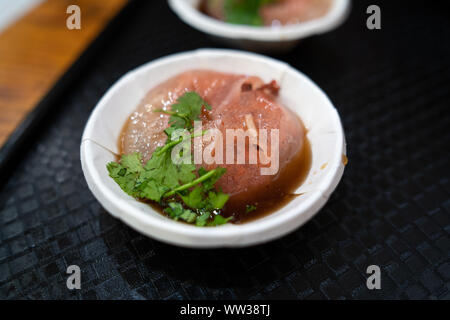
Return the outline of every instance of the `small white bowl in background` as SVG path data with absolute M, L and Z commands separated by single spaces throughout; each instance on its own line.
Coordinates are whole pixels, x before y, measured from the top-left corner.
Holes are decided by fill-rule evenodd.
M 327 32 L 337 27 L 344 21 L 348 14 L 350 7 L 350 0 L 332 0 L 332 5 L 328 12 L 323 16 L 316 19 L 295 24 L 277 27 L 264 26 L 260 27 L 232 24 L 221 21 L 208 16 L 199 11 L 200 0 L 168 0 L 170 6 L 177 16 L 187 24 L 196 29 L 212 36 L 220 41 L 236 47 L 248 50 L 270 52 L 291 50 L 302 39 L 311 36 Z
M 203 49 L 190 52 L 176 54 L 150 62 L 126 74 L 113 85 L 101 99 L 90 116 L 84 131 L 81 143 L 81 164 L 88 185 L 93 194 L 106 210 L 136 230 L 150 237 L 179 246 L 200 248 L 213 247 L 241 247 L 265 242 L 282 236 L 294 230 L 310 219 L 324 205 L 342 177 L 344 169 L 342 157 L 346 152 L 344 134 L 338 113 L 323 91 L 307 77 L 287 64 L 261 55 L 231 50 Z M 296 192 L 302 194 L 274 213 L 253 221 L 238 225 L 228 224 L 216 227 L 198 227 L 171 220 L 157 212 L 148 205 L 125 194 L 107 173 L 106 164 L 111 161 L 115 161 L 118 151 L 118 140 L 122 127 L 145 94 L 156 85 L 182 72 L 193 69 L 206 69 L 215 71 L 259 76 L 265 81 L 276 80 L 281 88 L 279 95 L 280 102 L 300 116 L 307 130 L 307 137 L 311 145 L 312 157 L 311 170 L 304 183 Z

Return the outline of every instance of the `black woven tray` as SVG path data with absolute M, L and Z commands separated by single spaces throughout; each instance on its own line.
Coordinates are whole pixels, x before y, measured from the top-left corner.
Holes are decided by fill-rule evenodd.
M 450 299 L 450 186 L 449 182 L 450 108 L 450 21 L 447 7 L 434 1 L 432 6 L 425 6 L 425 1 L 377 1 L 382 10 L 382 30 L 371 31 L 366 28 L 366 8 L 372 1 L 354 1 L 351 15 L 343 27 L 325 35 L 308 39 L 290 53 L 275 56 L 304 72 L 326 91 L 339 111 L 345 128 L 350 160 L 341 183 L 327 204 L 316 217 L 298 230 L 279 240 L 247 249 L 190 250 L 164 244 L 139 234 L 106 213 L 88 190 L 80 167 L 79 150 L 82 131 L 90 113 L 105 91 L 125 72 L 153 59 L 173 53 L 203 47 L 221 47 L 206 36 L 192 29 L 177 19 L 164 1 L 133 1 L 61 81 L 18 131 L 0 154 L 2 174 L 0 200 L 0 298 L 75 299 L 236 299 L 300 299 L 425 298 Z M 79 265 L 82 271 L 81 290 L 69 291 L 66 286 L 66 267 L 73 264 Z M 373 264 L 381 266 L 382 290 L 368 290 L 366 286 L 366 267 Z

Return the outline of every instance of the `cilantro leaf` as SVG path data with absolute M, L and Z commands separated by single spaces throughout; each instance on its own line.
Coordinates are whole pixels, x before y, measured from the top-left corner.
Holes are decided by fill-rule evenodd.
M 203 203 L 203 191 L 201 186 L 197 186 L 185 196 L 181 195 L 180 196 L 185 204 L 189 207 L 195 209 L 199 209 L 202 207 Z
M 215 172 L 214 173 L 207 181 L 203 182 L 203 185 L 206 190 L 212 189 L 217 181 L 226 171 L 226 169 L 221 167 L 218 167 L 213 170 Z M 208 171 L 202 167 L 198 170 L 199 176 L 203 176 L 210 172 L 211 171 Z
M 178 167 L 178 177 L 180 182 L 184 184 L 188 183 L 192 181 L 196 178 L 195 171 L 195 165 L 191 164 L 180 164 Z
M 191 223 L 195 222 L 197 218 L 197 214 L 192 211 L 188 209 L 186 209 L 180 216 L 180 218 L 187 222 L 187 223 Z
M 164 130 L 164 131 L 167 136 L 170 141 L 173 133 L 174 132 L 179 129 L 175 127 L 169 127 Z
M 176 220 L 181 219 L 187 222 L 188 223 L 194 223 L 197 218 L 197 214 L 192 211 L 188 209 L 183 208 L 182 204 L 181 204 L 177 202 L 170 202 L 165 210 L 169 215 L 172 219 Z
M 146 171 L 144 179 L 152 178 L 158 183 L 172 189 L 179 187 L 180 183 L 185 184 L 195 179 L 195 166 L 192 164 L 176 164 L 172 161 L 170 149 L 167 149 L 164 153 L 160 154 L 159 151 L 163 148 L 157 148 L 150 159 L 145 166 Z
M 139 172 L 143 170 L 142 162 L 142 158 L 140 154 L 138 153 L 131 153 L 133 154 L 123 155 L 121 159 L 121 164 L 130 171 L 133 172 Z
M 210 213 L 208 212 L 204 212 L 204 213 L 197 217 L 196 221 L 196 225 L 199 226 L 204 226 L 206 225 L 208 220 L 210 217 Z
M 154 180 L 149 179 L 140 184 L 138 188 L 139 190 L 139 197 L 159 202 L 164 194 L 170 189 L 158 183 Z
M 212 188 L 210 185 L 210 180 L 212 180 L 217 181 L 217 177 L 218 173 L 221 175 L 225 172 L 223 168 L 219 167 L 216 168 L 210 171 L 203 170 L 201 174 L 199 169 L 199 177 L 196 179 L 179 187 L 173 189 L 164 196 L 171 196 L 182 191 L 184 191 L 201 183 L 205 191 Z
M 169 202 L 168 207 L 163 210 L 173 219 L 176 220 L 178 220 L 181 215 L 183 214 L 184 210 L 183 206 L 180 203 L 176 202 Z
M 207 103 L 195 92 L 186 92 L 185 94 L 178 98 L 177 102 L 173 106 L 172 104 L 171 110 L 179 114 L 185 115 L 190 121 L 199 120 L 198 118 L 202 111 L 202 107 L 204 107 L 208 110 L 211 110 L 211 106 Z M 187 123 L 184 127 L 188 127 Z M 178 115 L 173 115 L 176 117 Z
M 115 162 L 111 162 L 107 164 L 107 169 L 110 175 L 120 187 L 123 191 L 132 196 L 134 195 L 135 182 L 137 178 L 137 173 L 128 171 L 124 166 Z
M 165 130 L 166 134 L 170 137 L 174 129 L 192 129 L 194 121 L 199 119 L 203 107 L 208 110 L 211 110 L 211 106 L 205 101 L 201 97 L 198 93 L 192 91 L 185 93 L 177 99 L 176 103 L 171 106 L 171 111 L 164 110 L 160 109 L 155 110 L 155 112 L 162 112 L 171 115 L 169 119 L 170 129 L 169 128 Z
M 134 153 L 129 155 L 123 155 L 120 163 L 112 162 L 108 163 L 107 168 L 109 174 L 119 185 L 127 194 L 133 195 L 135 185 L 135 181 L 139 174 L 143 169 L 141 159 L 141 155 L 137 153 Z

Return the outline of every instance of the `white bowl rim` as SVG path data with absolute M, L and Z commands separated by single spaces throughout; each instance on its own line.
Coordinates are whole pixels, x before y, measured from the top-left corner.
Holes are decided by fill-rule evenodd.
M 168 0 L 170 6 L 180 19 L 194 28 L 210 35 L 239 40 L 250 40 L 266 42 L 274 42 L 295 40 L 318 34 L 324 33 L 337 27 L 346 19 L 350 8 L 350 0 L 334 0 L 331 8 L 324 16 L 308 21 L 291 25 L 276 27 L 265 26 L 259 27 L 231 24 L 207 16 L 191 6 L 186 0 Z
M 294 230 L 306 222 L 320 210 L 336 187 L 343 175 L 344 167 L 340 156 L 346 153 L 345 140 L 342 125 L 337 111 L 323 90 L 302 73 L 285 63 L 259 54 L 227 49 L 198 49 L 196 50 L 174 54 L 151 61 L 125 74 L 108 90 L 95 107 L 88 120 L 81 141 L 80 152 L 82 168 L 89 187 L 93 194 L 106 210 L 133 228 L 142 233 L 162 241 L 181 246 L 202 248 L 223 247 L 242 247 L 266 242 L 282 236 Z M 251 58 L 263 63 L 276 64 L 294 73 L 319 91 L 331 112 L 335 114 L 335 120 L 338 130 L 336 131 L 337 139 L 336 147 L 333 153 L 337 155 L 328 163 L 329 169 L 325 178 L 313 194 L 302 202 L 302 209 L 294 208 L 273 219 L 257 219 L 251 222 L 239 225 L 228 224 L 223 226 L 207 228 L 201 228 L 167 219 L 159 219 L 129 205 L 130 201 L 138 201 L 132 198 L 128 201 L 124 201 L 115 197 L 113 192 L 102 181 L 98 172 L 93 164 L 93 159 L 90 149 L 92 145 L 96 143 L 87 138 L 95 130 L 94 125 L 95 120 L 108 105 L 108 101 L 114 92 L 128 81 L 132 81 L 137 73 L 144 72 L 163 64 L 167 64 L 180 59 L 222 55 L 224 54 L 238 58 Z

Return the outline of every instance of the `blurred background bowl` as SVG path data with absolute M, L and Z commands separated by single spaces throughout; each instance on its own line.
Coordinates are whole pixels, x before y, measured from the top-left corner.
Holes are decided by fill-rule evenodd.
M 268 52 L 279 52 L 288 51 L 298 44 L 301 39 L 326 32 L 336 28 L 346 19 L 350 8 L 350 0 L 332 0 L 331 7 L 324 16 L 308 21 L 296 24 L 275 27 L 267 26 L 257 27 L 253 26 L 232 24 L 210 17 L 199 10 L 201 0 L 168 0 L 170 7 L 178 16 L 183 21 L 192 27 L 200 31 L 210 35 L 218 41 L 239 48 L 253 51 Z

